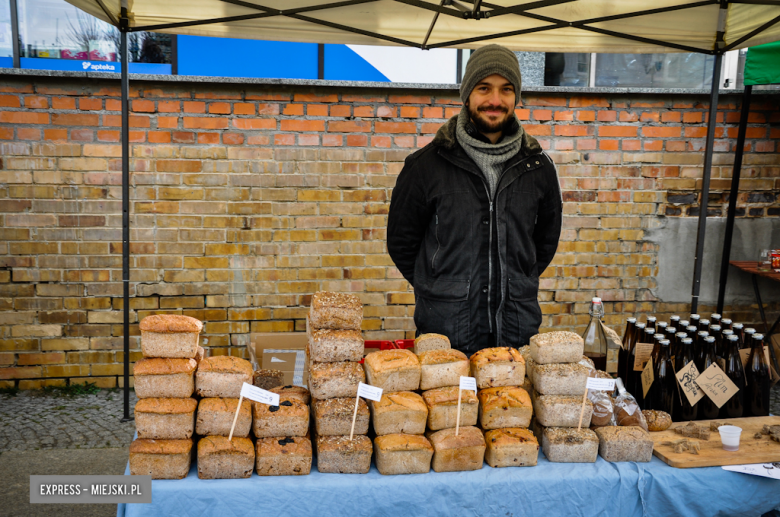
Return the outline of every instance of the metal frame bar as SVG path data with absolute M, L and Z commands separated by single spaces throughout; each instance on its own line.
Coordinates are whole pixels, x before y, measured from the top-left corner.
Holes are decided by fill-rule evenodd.
M 317 59 L 318 75 L 318 79 L 323 80 L 325 79 L 325 44 L 320 43 L 317 47 L 317 53 L 318 51 Z
M 21 54 L 20 43 L 19 25 L 18 20 L 18 7 L 17 0 L 10 0 L 11 28 L 12 30 L 13 68 L 20 68 L 20 58 Z
M 124 413 L 122 422 L 132 420 L 129 410 L 129 380 L 130 346 L 129 323 L 130 308 L 129 295 L 130 272 L 129 255 L 130 242 L 129 221 L 129 102 L 129 58 L 127 38 L 128 34 L 128 20 L 126 8 L 122 8 L 120 27 L 121 77 L 121 121 L 122 125 L 121 136 L 122 160 L 122 219 L 123 223 L 122 236 L 123 270 L 123 333 L 124 367 L 123 371 L 124 381 Z
M 780 22 L 780 16 L 778 16 L 754 30 L 742 37 L 728 45 L 724 47 L 723 52 L 731 50 L 735 47 L 757 35 L 767 29 Z
M 603 34 L 619 38 L 625 39 L 662 46 L 684 50 L 688 52 L 697 53 L 708 54 L 712 55 L 716 52 L 713 50 L 710 51 L 684 45 L 647 38 L 642 37 L 594 27 L 584 26 L 578 26 L 579 29 Z
M 483 41 L 524 34 L 544 31 L 562 27 L 564 25 L 550 25 L 539 27 L 501 33 L 458 40 L 454 40 L 431 45 L 427 45 L 430 49 L 470 43 L 478 41 Z
M 115 17 L 106 6 L 103 1 L 104 0 L 96 0 L 96 1 L 105 14 L 108 16 L 111 21 L 112 25 L 118 26 L 119 24 L 119 20 L 117 20 L 116 15 Z
M 315 24 L 329 27 L 359 34 L 412 47 L 421 48 L 421 44 L 402 39 L 384 35 L 335 23 L 317 19 L 301 15 L 287 15 L 290 17 Z

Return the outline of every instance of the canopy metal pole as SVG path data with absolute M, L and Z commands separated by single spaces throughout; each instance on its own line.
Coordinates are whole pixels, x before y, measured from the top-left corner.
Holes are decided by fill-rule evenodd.
M 717 121 L 717 110 L 722 61 L 722 53 L 716 53 L 713 68 L 708 126 L 706 138 L 702 186 L 696 246 L 692 292 L 691 313 L 697 313 L 698 305 L 705 238 L 707 212 L 715 129 Z
M 743 95 L 740 120 L 735 155 L 730 193 L 720 272 L 717 312 L 722 314 L 723 310 L 728 274 L 731 247 L 736 210 L 745 140 L 752 93 L 752 85 L 746 85 Z
M 128 24 L 127 9 L 123 7 L 121 12 L 120 27 L 121 77 L 121 116 L 122 127 L 121 136 L 122 158 L 122 220 L 123 226 L 122 233 L 123 267 L 123 314 L 124 374 L 124 414 L 122 420 L 124 422 L 132 420 L 129 412 L 130 398 L 129 378 L 130 352 L 129 318 L 130 314 L 129 299 L 129 282 L 130 278 L 129 269 L 129 196 L 129 108 L 128 104 L 129 90 L 129 57 L 127 41 L 127 34 Z

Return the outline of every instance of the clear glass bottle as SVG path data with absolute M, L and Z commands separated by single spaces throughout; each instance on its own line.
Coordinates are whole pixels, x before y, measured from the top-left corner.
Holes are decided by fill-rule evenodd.
M 752 336 L 751 349 L 745 369 L 746 388 L 745 401 L 745 416 L 768 416 L 769 412 L 770 384 L 770 374 L 769 365 L 766 359 L 763 348 L 763 335 L 755 333 Z
M 600 298 L 594 297 L 591 302 L 589 313 L 591 317 L 590 321 L 585 331 L 582 336 L 584 341 L 584 355 L 592 360 L 597 370 L 606 371 L 607 355 L 608 346 L 606 337 L 601 323 L 601 319 L 604 315 L 604 308 Z

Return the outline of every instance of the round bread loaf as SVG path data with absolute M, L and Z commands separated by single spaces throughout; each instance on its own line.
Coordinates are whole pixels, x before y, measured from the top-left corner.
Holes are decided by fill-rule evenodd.
M 648 431 L 654 432 L 663 431 L 667 429 L 671 426 L 672 422 L 671 416 L 667 412 L 656 410 L 643 410 L 642 413 L 644 415 Z

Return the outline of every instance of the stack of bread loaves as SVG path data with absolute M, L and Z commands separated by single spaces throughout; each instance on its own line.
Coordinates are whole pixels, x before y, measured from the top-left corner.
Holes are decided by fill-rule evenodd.
M 309 375 L 308 381 L 312 402 L 318 471 L 329 473 L 369 473 L 372 452 L 371 441 L 367 436 L 369 423 L 369 410 L 364 400 L 359 399 L 353 437 L 349 438 L 359 382 L 365 382 L 365 374 L 359 361 L 363 358 L 364 344 L 361 332 L 363 309 L 360 299 L 355 295 L 331 292 L 317 292 L 312 297 L 309 314 L 307 319 Z
M 547 459 L 552 462 L 595 462 L 598 454 L 599 440 L 595 433 L 589 429 L 593 407 L 591 402 L 585 398 L 583 407 L 583 396 L 587 390 L 587 379 L 592 367 L 582 364 L 584 345 L 583 339 L 575 333 L 562 331 L 534 335 L 531 339 L 529 352 L 532 360 L 532 372 L 530 376 L 534 387 L 532 398 L 535 417 L 534 429 Z
M 189 473 L 195 426 L 195 415 L 198 402 L 192 395 L 195 390 L 194 375 L 199 362 L 203 362 L 204 350 L 198 343 L 203 324 L 195 318 L 178 315 L 153 315 L 145 318 L 140 322 L 142 358 L 134 366 L 134 387 L 139 400 L 135 407 L 135 419 L 138 437 L 131 443 L 129 458 L 131 475 L 151 475 L 153 479 L 182 479 Z

